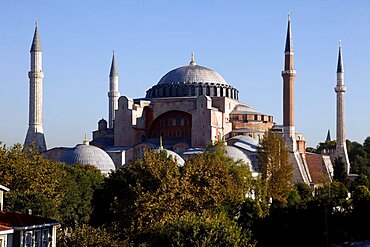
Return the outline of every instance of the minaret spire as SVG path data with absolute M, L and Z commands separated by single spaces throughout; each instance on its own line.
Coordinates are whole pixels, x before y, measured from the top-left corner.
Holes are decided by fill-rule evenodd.
M 38 23 L 36 19 L 35 26 L 35 30 L 33 40 L 31 47 L 30 52 L 42 52 L 40 38 L 39 39 L 38 27 Z
M 330 129 L 328 129 L 328 130 L 325 142 L 331 142 L 331 138 Z
M 118 108 L 118 99 L 120 95 L 118 91 L 118 71 L 115 60 L 115 54 L 113 50 L 112 60 L 109 77 L 109 90 L 108 94 L 109 102 L 109 128 L 114 128 L 115 110 L 119 109 Z
M 287 33 L 286 40 L 285 53 L 290 52 L 294 52 L 293 49 L 293 44 L 291 28 L 291 14 L 289 11 L 288 18 L 288 22 Z
M 46 151 L 46 144 L 44 135 L 43 130 L 43 82 L 44 74 L 42 70 L 42 55 L 41 44 L 38 31 L 38 25 L 36 20 L 35 30 L 33 39 L 30 51 L 31 57 L 31 61 L 30 70 L 28 74 L 30 86 L 29 95 L 29 125 L 24 145 L 25 147 L 29 147 L 35 145 L 36 149 L 40 152 Z
M 345 133 L 345 124 L 344 101 L 344 96 L 346 89 L 344 82 L 344 71 L 342 53 L 342 45 L 340 41 L 339 46 L 339 50 L 337 68 L 337 83 L 335 89 L 337 96 L 337 104 L 336 108 L 337 112 L 336 114 L 337 116 L 336 123 L 337 121 L 336 132 L 336 157 L 341 158 L 345 165 L 346 171 L 348 175 L 350 171 L 350 165 L 347 151 Z
M 344 73 L 343 61 L 342 54 L 342 48 L 341 39 L 339 42 L 339 49 L 338 60 L 337 69 L 337 73 Z
M 294 115 L 294 83 L 296 72 L 294 69 L 294 56 L 292 35 L 291 28 L 291 16 L 289 12 L 288 19 L 288 23 L 286 41 L 284 55 L 285 53 L 285 57 L 284 70 L 282 71 L 283 83 L 283 121 L 284 135 L 290 138 L 295 138 Z
M 118 71 L 115 60 L 115 54 L 113 49 L 112 61 L 111 63 L 110 76 L 112 76 L 117 75 L 118 77 Z

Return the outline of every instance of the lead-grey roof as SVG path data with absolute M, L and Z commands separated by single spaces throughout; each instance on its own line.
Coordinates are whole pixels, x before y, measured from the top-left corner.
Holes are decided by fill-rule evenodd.
M 69 164 L 75 164 L 90 165 L 94 166 L 99 169 L 102 173 L 106 174 L 115 169 L 115 165 L 110 157 L 106 152 L 99 148 L 91 145 L 86 145 L 80 144 L 75 147 L 65 152 L 65 154 L 61 157 L 60 161 Z
M 118 76 L 118 72 L 117 65 L 116 66 L 114 51 L 113 53 L 111 65 L 110 74 L 109 76 L 111 77 L 112 76 Z
M 31 47 L 30 52 L 41 52 L 42 50 L 41 48 L 41 44 L 38 31 L 38 25 L 36 24 L 33 40 Z
M 252 162 L 250 158 L 241 150 L 236 147 L 232 146 L 224 146 L 224 148 L 226 152 L 226 156 L 231 158 L 236 162 L 240 160 L 243 161 L 244 164 L 248 166 L 251 172 L 256 172 L 252 165 Z
M 293 52 L 293 44 L 291 28 L 291 20 L 290 15 L 289 13 L 288 21 L 287 34 L 286 39 L 285 52 Z
M 158 151 L 159 152 L 166 152 L 166 157 L 169 158 L 171 157 L 172 160 L 176 162 L 178 166 L 184 166 L 185 161 L 184 160 L 180 155 L 173 151 L 172 150 L 164 149 L 159 148 Z
M 189 64 L 191 65 L 180 67 L 170 71 L 162 77 L 158 83 L 158 85 L 163 84 L 180 84 L 185 83 L 183 84 L 200 83 L 213 83 L 218 84 L 229 85 L 220 74 L 213 70 L 202 66 Z
M 337 69 L 337 73 L 343 73 L 344 71 L 343 65 L 342 52 L 342 48 L 340 43 L 339 49 L 338 60 Z

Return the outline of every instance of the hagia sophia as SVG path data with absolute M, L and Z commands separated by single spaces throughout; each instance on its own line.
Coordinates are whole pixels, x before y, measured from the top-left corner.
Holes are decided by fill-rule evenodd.
M 316 154 L 306 152 L 306 143 L 303 135 L 296 132 L 294 120 L 294 83 L 296 72 L 294 68 L 294 54 L 290 15 L 289 15 L 284 56 L 284 67 L 281 73 L 283 81 L 283 124 L 275 124 L 273 116 L 260 112 L 249 105 L 239 101 L 239 91 L 228 82 L 217 72 L 209 68 L 197 64 L 193 53 L 187 65 L 169 71 L 155 84 L 145 92 L 145 97 L 134 99 L 127 96 L 120 96 L 118 90 L 119 76 L 114 52 L 112 59 L 109 77 L 108 107 L 109 111 L 108 121 L 102 119 L 98 121 L 98 129 L 92 132 L 92 141 L 87 140 L 73 148 L 59 147 L 47 150 L 42 123 L 42 85 L 44 75 L 42 69 L 42 51 L 37 24 L 31 48 L 31 69 L 29 73 L 30 84 L 29 119 L 29 127 L 24 146 L 29 146 L 35 143 L 37 148 L 46 158 L 73 164 L 77 163 L 94 165 L 106 175 L 111 171 L 128 165 L 130 161 L 141 156 L 146 149 L 164 150 L 181 165 L 189 157 L 203 152 L 209 144 L 224 139 L 226 154 L 235 160 L 241 160 L 250 167 L 253 176 L 258 176 L 259 170 L 257 155 L 257 148 L 266 131 L 270 130 L 280 135 L 285 142 L 290 155 L 290 161 L 293 167 L 294 181 L 301 181 L 312 185 L 331 180 L 333 173 L 333 162 L 336 157 L 342 157 L 348 174 L 350 168 L 345 140 L 344 113 L 344 96 L 345 92 L 342 47 L 339 47 L 336 91 L 337 97 L 337 149 L 329 154 Z

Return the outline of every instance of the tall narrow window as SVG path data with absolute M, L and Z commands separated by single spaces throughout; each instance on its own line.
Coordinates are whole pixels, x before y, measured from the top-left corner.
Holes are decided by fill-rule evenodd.
M 26 232 L 25 239 L 25 247 L 30 247 L 34 246 L 32 244 L 32 232 L 30 231 L 31 232 Z
M 36 247 L 40 247 L 42 246 L 41 243 L 42 245 L 41 238 L 41 232 L 42 231 L 39 230 L 35 231 L 35 236 L 34 240 L 35 242 L 34 246 Z
M 44 229 L 43 231 L 42 240 L 42 247 L 48 247 L 49 241 L 49 233 L 48 229 Z

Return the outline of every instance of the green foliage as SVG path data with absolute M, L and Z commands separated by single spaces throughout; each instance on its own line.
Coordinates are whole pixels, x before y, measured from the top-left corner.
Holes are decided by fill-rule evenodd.
M 127 168 L 117 170 L 107 178 L 102 189 L 97 194 L 96 200 L 98 203 L 94 220 L 97 225 L 108 225 L 113 222 L 114 227 L 110 229 L 120 235 L 123 239 L 127 239 L 135 244 L 149 242 L 152 235 L 159 225 L 165 227 L 174 222 L 181 221 L 186 214 L 190 213 L 197 216 L 204 215 L 215 217 L 219 214 L 226 214 L 230 220 L 237 216 L 248 192 L 251 188 L 251 175 L 247 166 L 243 164 L 234 162 L 225 156 L 221 144 L 209 148 L 207 152 L 186 162 L 183 167 L 179 167 L 172 159 L 168 159 L 165 153 L 156 151 L 145 152 L 143 157 L 129 164 Z
M 0 147 L 0 184 L 7 186 L 11 190 L 5 194 L 5 211 L 17 211 L 24 212 L 25 210 L 32 209 L 33 214 L 40 215 L 46 217 L 52 218 L 63 224 L 72 225 L 77 221 L 85 224 L 89 221 L 93 206 L 92 201 L 93 194 L 96 189 L 100 187 L 103 181 L 103 177 L 96 168 L 87 166 L 70 166 L 44 159 L 41 154 L 32 149 L 23 150 L 20 145 L 16 145 L 10 148 Z
M 89 223 L 93 210 L 93 203 L 92 205 L 94 191 L 102 187 L 103 179 L 104 178 L 99 171 L 95 167 L 86 165 L 63 165 L 63 170 L 65 171 L 65 175 L 62 179 L 61 186 L 64 196 L 62 201 L 59 207 L 59 211 L 61 222 L 66 225 L 71 226 L 76 222 L 83 224 Z
M 0 184 L 7 186 L 11 190 L 5 194 L 6 198 L 5 210 L 10 211 L 19 211 L 23 212 L 27 209 L 32 209 L 33 213 L 42 215 L 46 217 L 55 217 L 58 213 L 58 209 L 63 199 L 63 194 L 60 194 L 62 178 L 65 174 L 58 164 L 43 159 L 41 155 L 36 152 L 32 149 L 28 151 L 23 150 L 19 144 L 8 149 L 4 146 L 0 148 Z
M 166 225 L 158 224 L 156 225 L 151 236 L 151 241 L 150 246 L 228 246 L 246 246 L 255 246 L 255 243 L 251 239 L 251 233 L 242 229 L 238 224 L 229 218 L 226 214 L 204 215 L 199 216 L 194 213 L 187 213 L 177 218 L 165 224 Z
M 72 247 L 70 246 L 78 247 L 112 247 L 129 246 L 120 241 L 116 240 L 115 236 L 112 236 L 106 229 L 102 228 L 94 228 L 88 225 L 84 224 L 76 224 L 74 228 L 67 228 L 58 232 L 57 247 Z
M 292 166 L 289 161 L 289 154 L 285 146 L 285 144 L 278 134 L 268 131 L 265 135 L 258 150 L 258 158 L 263 181 L 266 183 L 267 191 L 267 197 L 270 198 L 270 197 L 284 204 L 287 202 L 287 198 L 292 185 L 291 182 L 293 177 L 292 172 Z
M 348 184 L 348 178 L 347 173 L 345 167 L 345 165 L 341 157 L 337 158 L 336 157 L 334 163 L 333 167 L 334 171 L 333 179 L 342 183 L 346 185 Z
M 348 196 L 348 191 L 346 187 L 343 183 L 336 181 L 331 182 L 333 183 L 324 184 L 320 186 L 315 189 L 315 201 L 322 204 L 326 204 L 334 206 L 338 206 L 343 205 L 343 204 Z
M 336 141 L 334 140 L 335 141 L 326 142 L 322 142 L 317 145 L 316 149 L 316 153 L 320 153 L 319 154 L 325 151 L 330 150 L 335 150 L 336 146 Z
M 352 192 L 355 188 L 356 190 L 356 187 L 361 186 L 361 185 L 366 187 L 369 188 L 370 184 L 368 179 L 366 175 L 362 174 L 361 174 L 352 182 L 351 186 Z

